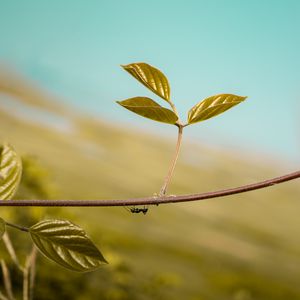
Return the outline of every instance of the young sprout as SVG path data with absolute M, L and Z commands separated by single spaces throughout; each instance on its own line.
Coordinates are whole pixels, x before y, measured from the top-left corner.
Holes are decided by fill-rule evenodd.
M 131 111 L 144 117 L 157 121 L 169 124 L 174 125 L 178 128 L 178 135 L 175 153 L 168 172 L 159 193 L 160 197 L 166 196 L 167 191 L 178 157 L 184 128 L 192 124 L 204 121 L 220 114 L 240 103 L 244 101 L 247 97 L 239 96 L 231 94 L 220 94 L 206 98 L 191 108 L 188 113 L 187 122 L 183 123 L 179 117 L 175 106 L 170 97 L 170 88 L 167 77 L 158 69 L 146 63 L 133 63 L 126 65 L 122 65 L 123 68 L 145 86 L 158 96 L 168 103 L 171 109 L 165 108 L 153 100 L 147 97 L 137 97 L 131 98 L 121 101 L 117 101 L 118 104 Z

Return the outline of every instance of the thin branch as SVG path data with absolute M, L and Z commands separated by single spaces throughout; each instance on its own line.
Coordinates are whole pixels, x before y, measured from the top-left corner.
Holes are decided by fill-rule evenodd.
M 285 182 L 300 178 L 300 170 L 292 173 L 267 180 L 234 188 L 232 188 L 216 191 L 197 194 L 185 195 L 177 196 L 155 197 L 125 199 L 93 200 L 22 200 L 0 201 L 0 206 L 25 206 L 62 207 L 66 206 L 73 207 L 105 207 L 120 206 L 143 205 L 152 205 L 197 201 L 243 193 L 268 187 Z
M 23 300 L 32 300 L 33 298 L 34 285 L 35 281 L 36 267 L 36 261 L 37 251 L 35 246 L 33 246 L 29 254 L 27 255 L 24 267 L 23 268 Z
M 4 260 L 2 258 L 1 261 L 1 266 L 3 277 L 3 279 L 5 290 L 7 294 L 9 300 L 13 300 L 15 299 L 13 294 L 12 287 L 11 278 L 9 270 Z
M 29 262 L 29 257 L 27 257 L 24 268 L 23 273 L 23 300 L 29 300 L 29 267 L 30 269 Z
M 4 294 L 0 291 L 0 300 L 9 300 Z
M 5 232 L 2 239 L 4 243 L 8 253 L 10 256 L 15 265 L 22 271 L 23 271 L 22 267 L 16 254 L 15 250 L 7 232 Z
M 21 230 L 19 231 L 29 232 L 29 229 L 26 227 L 11 223 L 7 222 L 5 222 L 6 225 L 16 229 Z
M 33 244 L 32 250 L 30 255 L 31 259 L 30 264 L 30 270 L 29 287 L 29 300 L 33 300 L 33 296 L 35 284 L 36 270 L 36 265 L 37 253 L 37 249 Z

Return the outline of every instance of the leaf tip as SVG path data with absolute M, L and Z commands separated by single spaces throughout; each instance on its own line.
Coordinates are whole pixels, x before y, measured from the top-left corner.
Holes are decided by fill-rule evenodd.
M 120 105 L 123 106 L 122 103 L 126 100 L 116 100 L 115 102 Z
M 127 71 L 128 70 L 132 67 L 132 64 L 121 64 L 120 66 L 125 70 Z
M 109 264 L 109 262 L 103 257 L 102 259 L 102 263 L 105 264 Z

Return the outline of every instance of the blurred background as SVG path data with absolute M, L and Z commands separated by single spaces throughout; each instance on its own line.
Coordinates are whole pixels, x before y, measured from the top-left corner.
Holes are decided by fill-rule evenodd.
M 118 106 L 115 101 L 137 96 L 147 96 L 165 104 L 120 68 L 120 64 L 144 61 L 158 68 L 169 78 L 172 97 L 184 121 L 189 109 L 202 99 L 215 94 L 228 93 L 248 96 L 247 101 L 222 115 L 186 129 L 181 153 L 170 189 L 171 194 L 194 193 L 220 189 L 250 183 L 299 169 L 299 103 L 300 1 L 240 1 L 236 0 L 188 1 L 82 1 L 33 1 L 0 0 L 0 140 L 10 142 L 22 156 L 24 165 L 23 179 L 16 199 L 110 199 L 147 196 L 159 191 L 175 148 L 177 130 L 171 126 L 144 119 Z M 199 203 L 151 207 L 147 216 L 130 214 L 123 208 L 78 209 L 74 208 L 1 208 L 1 217 L 27 226 L 45 217 L 67 218 L 84 228 L 111 264 L 93 273 L 76 275 L 38 256 L 36 299 L 222 299 L 246 300 L 285 299 L 300 299 L 300 262 L 299 183 L 295 181 L 268 189 Z M 10 232 L 23 260 L 31 242 L 22 233 Z M 21 293 L 21 277 L 11 264 L 16 296 Z M 9 261 L 1 244 L 0 255 Z

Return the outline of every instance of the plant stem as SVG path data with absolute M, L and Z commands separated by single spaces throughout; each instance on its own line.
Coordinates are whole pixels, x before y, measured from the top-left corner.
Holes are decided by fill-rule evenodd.
M 207 192 L 166 197 L 155 197 L 151 196 L 139 198 L 115 199 L 99 199 L 95 200 L 83 199 L 70 199 L 50 200 L 46 199 L 28 200 L 24 199 L 22 200 L 0 201 L 0 207 L 74 207 L 118 207 L 140 205 L 151 205 L 199 201 L 239 194 L 274 186 L 286 182 L 298 179 L 300 179 L 300 170 L 269 179 L 257 182 L 236 187 L 227 188 L 225 189 Z
M 4 286 L 9 300 L 13 300 L 15 299 L 13 294 L 12 287 L 11 279 L 9 271 L 5 262 L 2 258 L 1 261 L 1 265 L 3 277 Z
M 30 271 L 29 261 L 28 257 L 27 257 L 23 273 L 23 300 L 29 300 L 29 269 Z
M 15 250 L 11 241 L 9 237 L 8 232 L 5 232 L 2 239 L 4 243 L 8 253 L 10 256 L 15 265 L 22 271 L 23 271 L 22 267 L 16 254 Z
M 5 296 L 0 290 L 0 300 L 8 300 L 7 296 L 6 298 Z
M 23 300 L 32 300 L 33 298 L 34 284 L 35 280 L 36 266 L 36 262 L 37 250 L 35 246 L 33 246 L 31 251 L 28 255 L 26 259 L 23 274 Z
M 26 227 L 25 227 L 18 225 L 7 222 L 5 222 L 7 226 L 9 226 L 25 232 L 29 232 L 29 229 Z
M 175 154 L 172 161 L 171 162 L 170 168 L 165 178 L 164 183 L 160 191 L 159 196 L 161 197 L 166 195 L 167 189 L 171 179 L 173 173 L 175 168 L 178 157 L 182 139 L 183 130 L 183 126 L 179 124 L 178 127 L 178 135 L 176 147 L 175 152 Z
M 174 104 L 172 103 L 174 102 L 169 101 L 169 103 L 174 113 L 178 116 L 178 113 L 176 108 Z M 180 120 L 179 121 L 180 123 Z
M 32 250 L 30 256 L 30 270 L 29 287 L 29 300 L 33 300 L 33 293 L 35 284 L 36 270 L 36 263 L 37 253 L 37 249 L 34 245 L 32 248 Z

